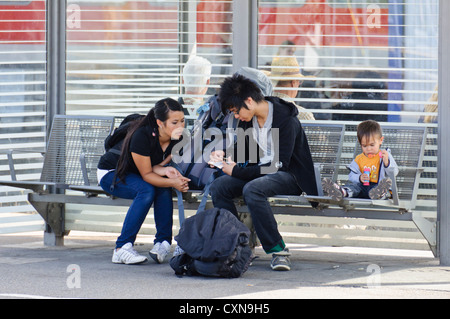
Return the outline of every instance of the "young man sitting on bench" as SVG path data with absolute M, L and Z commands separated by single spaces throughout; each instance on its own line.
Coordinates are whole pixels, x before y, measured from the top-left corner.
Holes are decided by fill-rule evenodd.
M 222 162 L 224 175 L 216 179 L 212 184 L 210 190 L 213 203 L 215 207 L 227 209 L 237 216 L 237 211 L 232 199 L 243 196 L 252 218 L 256 233 L 266 253 L 273 254 L 271 266 L 275 270 L 290 270 L 289 252 L 278 230 L 277 223 L 267 198 L 277 195 L 299 195 L 304 192 L 310 195 L 317 195 L 317 188 L 314 173 L 314 169 L 307 138 L 297 117 L 298 111 L 294 104 L 275 97 L 264 97 L 258 87 L 249 79 L 241 75 L 235 75 L 225 79 L 220 89 L 219 98 L 223 113 L 232 112 L 239 121 L 237 132 L 237 142 L 232 152 L 216 151 L 211 154 L 211 162 Z

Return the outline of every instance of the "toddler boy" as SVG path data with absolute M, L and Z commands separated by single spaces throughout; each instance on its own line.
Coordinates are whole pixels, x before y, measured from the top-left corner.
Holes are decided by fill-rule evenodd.
M 376 121 L 370 120 L 360 123 L 357 128 L 357 137 L 362 149 L 362 153 L 357 156 L 352 162 L 349 167 L 350 171 L 349 176 L 349 183 L 342 187 L 338 185 L 331 180 L 326 178 L 322 182 L 324 192 L 334 200 L 339 201 L 346 197 L 351 197 L 377 199 L 387 199 L 391 197 L 390 189 L 392 185 L 392 181 L 386 174 L 391 171 L 393 177 L 398 174 L 398 167 L 389 150 L 380 150 L 384 139 L 380 125 Z

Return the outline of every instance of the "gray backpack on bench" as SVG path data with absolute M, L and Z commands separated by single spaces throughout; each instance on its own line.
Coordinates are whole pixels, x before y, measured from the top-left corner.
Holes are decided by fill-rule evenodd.
M 199 134 L 203 134 L 207 129 L 212 128 L 218 129 L 225 135 L 227 128 L 231 128 L 236 129 L 238 122 L 232 115 L 222 113 L 220 102 L 215 94 L 205 104 L 199 108 L 199 116 L 191 131 L 191 138 L 190 147 L 186 149 L 190 152 L 187 156 L 181 156 L 184 161 L 172 161 L 171 165 L 179 170 L 183 175 L 192 180 L 189 184 L 189 189 L 194 190 L 203 190 L 203 196 L 197 211 L 201 211 L 205 209 L 210 185 L 215 178 L 223 174 L 220 170 L 210 167 L 208 163 L 203 159 L 203 150 L 213 140 L 206 140 L 202 139 L 202 145 L 195 145 L 195 136 Z M 261 90 L 264 96 L 271 96 L 273 92 L 273 86 L 270 79 L 260 70 L 247 67 L 242 67 L 236 73 L 240 74 L 254 81 Z M 180 216 L 184 216 L 184 209 L 182 193 L 176 190 L 178 198 L 178 208 Z M 180 223 L 184 222 L 181 218 Z M 200 150 L 196 152 L 195 149 Z

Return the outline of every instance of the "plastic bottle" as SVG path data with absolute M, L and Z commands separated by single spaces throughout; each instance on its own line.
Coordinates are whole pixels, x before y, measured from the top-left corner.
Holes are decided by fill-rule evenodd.
M 368 174 L 366 175 L 370 176 L 370 168 L 364 168 L 364 174 Z M 370 177 L 369 179 L 364 181 L 363 185 L 365 186 L 369 186 L 370 184 Z

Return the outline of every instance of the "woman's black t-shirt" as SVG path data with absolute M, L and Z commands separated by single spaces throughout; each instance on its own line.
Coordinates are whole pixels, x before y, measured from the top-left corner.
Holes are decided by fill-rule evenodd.
M 131 139 L 129 148 L 130 152 L 128 155 L 129 157 L 129 173 L 133 173 L 140 174 L 132 158 L 131 153 L 135 153 L 143 156 L 150 157 L 152 166 L 160 164 L 163 160 L 169 156 L 173 147 L 178 141 L 173 139 L 168 146 L 164 152 L 160 145 L 158 136 L 154 132 L 152 128 L 148 124 L 136 130 Z
M 158 136 L 154 132 L 152 128 L 148 124 L 136 130 L 131 139 L 130 144 L 130 153 L 127 154 L 127 159 L 128 165 L 127 169 L 128 173 L 140 174 L 131 156 L 131 152 L 144 156 L 150 157 L 152 166 L 159 164 L 168 156 L 169 156 L 173 147 L 178 141 L 173 139 L 164 152 L 163 151 L 160 145 Z M 117 163 L 119 156 L 108 151 L 100 160 L 98 166 L 99 169 L 109 170 L 116 169 Z M 121 146 L 117 149 L 120 150 Z

